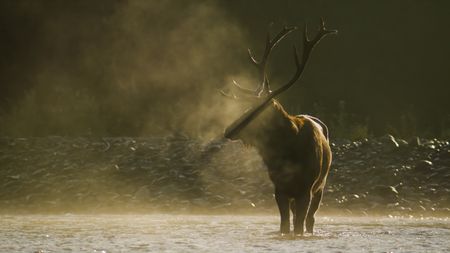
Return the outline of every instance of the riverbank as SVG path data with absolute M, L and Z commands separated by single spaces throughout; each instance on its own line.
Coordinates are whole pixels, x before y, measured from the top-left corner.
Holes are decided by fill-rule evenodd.
M 172 136 L 161 138 L 96 138 L 84 137 L 0 138 L 0 208 L 3 213 L 35 213 L 54 212 L 87 213 L 100 212 L 107 213 L 144 212 L 201 213 L 205 212 L 222 213 L 273 213 L 277 211 L 273 196 L 273 188 L 263 164 L 255 150 L 244 146 L 240 143 L 221 140 L 205 143 L 182 136 Z M 374 214 L 444 216 L 450 216 L 450 145 L 448 140 L 428 140 L 419 138 L 407 141 L 388 136 L 358 141 L 334 140 L 332 146 L 334 158 L 320 211 L 324 213 L 338 213 L 350 215 L 370 215 Z

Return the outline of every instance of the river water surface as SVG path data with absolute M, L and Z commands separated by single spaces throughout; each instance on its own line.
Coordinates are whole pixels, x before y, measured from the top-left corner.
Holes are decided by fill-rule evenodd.
M 374 217 L 318 217 L 316 223 L 316 234 L 302 237 L 281 236 L 277 233 L 278 225 L 278 216 L 185 215 L 68 215 L 0 215 L 0 252 L 450 252 L 450 218 L 418 218 Z

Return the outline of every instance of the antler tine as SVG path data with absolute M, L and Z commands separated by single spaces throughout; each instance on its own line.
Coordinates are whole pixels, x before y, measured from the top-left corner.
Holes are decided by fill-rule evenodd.
M 255 91 L 247 88 L 242 87 L 241 85 L 234 80 L 232 80 L 234 87 L 238 89 L 241 93 L 248 95 L 253 95 L 253 96 L 255 95 Z
M 239 98 L 234 94 L 232 92 L 231 94 L 224 91 L 220 89 L 219 90 L 220 94 L 224 96 L 225 97 L 236 100 Z
M 247 95 L 247 96 L 252 95 L 257 97 L 261 96 L 263 92 L 270 93 L 269 82 L 266 75 L 265 70 L 267 63 L 268 57 L 272 49 L 287 35 L 291 32 L 297 29 L 297 27 L 284 27 L 282 31 L 280 31 L 272 40 L 270 37 L 270 32 L 267 33 L 266 42 L 263 56 L 260 61 L 256 60 L 256 59 L 251 50 L 252 49 L 248 49 L 249 58 L 253 65 L 256 66 L 259 71 L 261 80 L 262 80 L 261 84 L 254 90 L 249 89 L 243 87 L 235 81 L 233 80 L 234 87 L 238 89 L 240 93 Z
M 252 100 L 257 99 L 259 98 L 255 97 L 255 91 L 253 90 L 242 87 L 241 85 L 234 80 L 232 80 L 234 86 L 233 87 L 238 89 L 240 95 L 236 95 L 234 92 L 230 91 L 230 92 L 219 89 L 220 94 L 228 98 L 235 100 L 245 99 L 246 100 Z
M 325 27 L 325 23 L 322 17 L 321 20 L 318 33 L 316 35 L 313 40 L 309 40 L 307 34 L 307 26 L 305 23 L 305 29 L 304 34 L 305 42 L 304 47 L 305 45 L 305 49 L 304 51 L 308 50 L 308 56 L 314 46 L 324 37 L 328 34 L 337 34 L 338 31 L 336 30 L 327 30 Z
M 304 34 L 304 40 L 302 60 L 300 64 L 298 57 L 298 53 L 294 45 L 294 56 L 297 69 L 296 73 L 294 75 L 288 83 L 282 86 L 276 90 L 272 92 L 270 98 L 274 97 L 286 90 L 290 88 L 300 77 L 303 71 L 311 53 L 316 44 L 318 44 L 320 40 L 329 34 L 337 34 L 338 30 L 327 30 L 325 27 L 325 23 L 322 17 L 321 20 L 318 33 L 316 35 L 312 40 L 309 40 L 307 33 L 307 26 L 305 23 Z
M 275 37 L 271 39 L 270 32 L 268 31 L 266 39 L 266 43 L 263 56 L 262 56 L 261 60 L 257 61 L 250 48 L 248 51 L 249 57 L 251 62 L 255 65 L 259 72 L 260 78 L 262 80 L 260 86 L 254 91 L 259 98 L 264 92 L 269 93 L 271 92 L 269 86 L 267 77 L 266 72 L 267 61 L 271 51 L 283 38 L 293 31 L 298 28 L 294 26 L 290 27 L 285 26 Z

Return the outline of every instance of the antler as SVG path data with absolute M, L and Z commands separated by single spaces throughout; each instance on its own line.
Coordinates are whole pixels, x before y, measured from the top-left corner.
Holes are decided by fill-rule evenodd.
M 263 56 L 262 56 L 261 60 L 257 61 L 250 48 L 248 50 L 249 58 L 252 63 L 258 70 L 261 81 L 260 85 L 254 90 L 242 87 L 240 84 L 233 80 L 234 87 L 247 97 L 260 97 L 264 94 L 270 94 L 271 92 L 266 72 L 266 69 L 268 58 L 273 48 L 286 36 L 293 31 L 297 29 L 297 27 L 284 27 L 275 37 L 271 39 L 270 32 L 268 31 L 266 39 L 266 43 Z M 237 96 L 233 94 L 231 95 L 221 91 L 222 94 L 228 97 L 237 98 Z
M 325 27 L 325 23 L 322 17 L 318 33 L 316 35 L 313 40 L 308 40 L 307 30 L 307 26 L 305 23 L 304 34 L 304 44 L 303 49 L 302 60 L 301 65 L 299 62 L 297 50 L 294 45 L 294 57 L 297 69 L 296 73 L 294 75 L 288 83 L 282 86 L 275 91 L 271 93 L 272 94 L 265 99 L 269 100 L 273 98 L 291 87 L 300 77 L 303 71 L 311 53 L 316 44 L 318 44 L 320 40 L 329 34 L 337 34 L 338 30 L 327 30 Z
M 271 51 L 283 38 L 293 31 L 297 29 L 297 27 L 285 27 L 272 39 L 270 39 L 270 34 L 268 31 L 264 53 L 261 60 L 259 61 L 256 60 L 250 48 L 248 52 L 251 62 L 255 65 L 259 72 L 260 78 L 262 80 L 260 86 L 255 90 L 258 97 L 260 97 L 264 92 L 267 94 L 271 93 L 267 76 L 266 71 L 267 61 Z
M 267 95 L 259 104 L 252 109 L 248 111 L 226 129 L 224 134 L 226 138 L 231 138 L 247 125 L 251 122 L 251 120 L 261 113 L 273 98 L 290 88 L 301 76 L 311 53 L 316 44 L 324 37 L 329 34 L 337 34 L 337 30 L 327 30 L 323 19 L 321 19 L 319 30 L 315 37 L 311 40 L 308 39 L 307 32 L 307 25 L 305 25 L 304 34 L 304 43 L 301 63 L 299 60 L 298 53 L 296 48 L 294 45 L 294 58 L 297 69 L 293 77 L 289 81 L 289 82 L 272 92 L 268 90 Z M 258 67 L 258 69 L 265 71 L 265 67 L 268 55 L 269 55 L 271 48 L 267 49 L 270 44 L 271 40 L 268 39 L 266 45 L 266 49 L 262 61 L 257 62 L 249 51 L 250 56 L 252 60 Z M 268 89 L 268 83 L 265 73 L 263 72 L 263 81 L 261 89 L 258 93 L 258 97 L 263 93 L 265 89 Z M 292 30 L 283 35 L 282 35 L 285 29 L 278 34 L 283 36 L 281 36 L 272 46 L 272 48 L 285 36 Z

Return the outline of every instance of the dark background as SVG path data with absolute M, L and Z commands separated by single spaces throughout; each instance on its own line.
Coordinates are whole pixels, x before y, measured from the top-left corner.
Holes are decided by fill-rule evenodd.
M 273 22 L 270 30 L 274 33 L 284 25 L 303 25 L 308 22 L 311 37 L 321 17 L 325 18 L 328 27 L 340 30 L 338 36 L 326 37 L 314 51 L 300 82 L 279 99 L 290 113 L 304 113 L 317 115 L 327 123 L 335 137 L 359 138 L 390 133 L 406 138 L 415 135 L 446 138 L 450 137 L 450 87 L 450 31 L 450 2 L 417 0 L 341 1 L 189 1 L 74 1 L 40 0 L 16 1 L 0 0 L 0 136 L 93 135 L 103 136 L 120 135 L 162 135 L 176 132 L 205 137 L 219 135 L 225 126 L 240 114 L 230 102 L 220 96 L 217 90 L 226 88 L 234 78 L 250 88 L 256 77 L 256 72 L 248 62 L 246 51 L 250 46 L 259 56 L 269 24 Z M 292 44 L 301 42 L 301 33 L 297 32 L 275 50 L 271 58 L 270 73 L 272 86 L 285 82 L 293 73 Z

